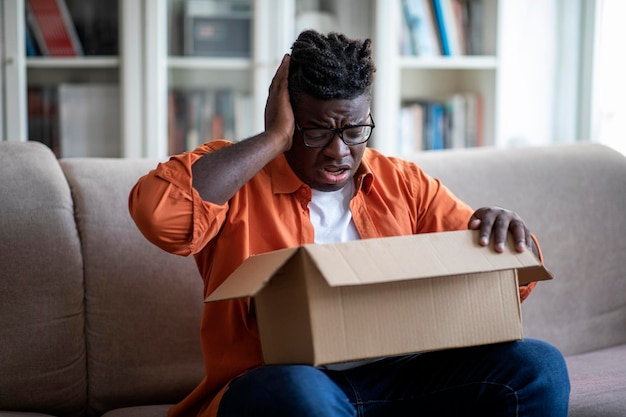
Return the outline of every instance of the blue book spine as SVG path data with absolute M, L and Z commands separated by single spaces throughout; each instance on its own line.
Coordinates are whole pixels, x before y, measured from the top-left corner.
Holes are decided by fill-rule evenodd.
M 447 56 L 451 56 L 450 50 L 449 41 L 445 24 L 443 8 L 442 2 L 446 0 L 433 0 L 433 8 L 435 12 L 438 30 L 441 41 L 442 51 L 443 55 Z
M 444 149 L 444 131 L 445 127 L 444 120 L 444 109 L 442 104 L 436 102 L 432 104 L 431 109 L 432 114 L 431 115 L 432 141 L 432 150 L 439 150 Z
M 27 23 L 25 25 L 25 36 L 26 56 L 37 56 L 38 54 L 37 48 Z

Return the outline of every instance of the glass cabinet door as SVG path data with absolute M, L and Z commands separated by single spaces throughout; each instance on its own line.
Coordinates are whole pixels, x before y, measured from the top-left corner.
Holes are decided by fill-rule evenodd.
M 218 139 L 238 141 L 249 137 L 263 129 L 263 108 L 271 77 L 293 37 L 294 0 L 168 0 L 167 111 L 167 153 L 173 154 L 192 149 L 209 140 Z
M 121 109 L 120 102 L 118 1 L 76 0 L 23 0 L 23 6 L 27 91 L 27 139 L 43 142 L 52 149 L 58 157 L 80 157 L 84 156 L 111 157 L 122 157 L 122 144 L 120 138 Z
M 270 82 L 284 54 L 288 52 L 301 29 L 312 28 L 325 32 L 342 31 L 357 37 L 371 37 L 373 8 L 370 0 L 313 1 L 309 0 L 167 0 L 168 45 L 167 68 L 168 87 L 167 96 L 167 153 L 174 154 L 191 149 L 209 140 L 221 138 L 237 142 L 262 131 L 264 127 L 263 114 Z

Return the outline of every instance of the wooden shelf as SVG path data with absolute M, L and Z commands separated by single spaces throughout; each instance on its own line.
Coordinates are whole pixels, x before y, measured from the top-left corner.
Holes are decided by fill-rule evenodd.
M 250 59 L 244 58 L 217 58 L 195 57 L 168 57 L 168 68 L 173 69 L 193 69 L 216 70 L 248 70 L 252 68 L 252 63 Z
M 64 58 L 36 57 L 28 57 L 26 60 L 26 64 L 28 68 L 59 68 L 63 69 L 82 68 L 90 69 L 91 68 L 115 68 L 119 66 L 120 61 L 118 57 L 100 56 L 95 57 L 68 57 Z
M 498 64 L 498 59 L 494 56 L 469 56 L 447 57 L 412 57 L 404 56 L 400 58 L 400 66 L 404 69 L 440 69 L 483 70 L 496 69 Z

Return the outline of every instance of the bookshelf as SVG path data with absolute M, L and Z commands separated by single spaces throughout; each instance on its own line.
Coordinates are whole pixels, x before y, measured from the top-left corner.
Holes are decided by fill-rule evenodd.
M 477 144 L 475 140 L 460 146 L 494 145 L 497 116 L 497 96 L 499 63 L 498 44 L 498 18 L 499 10 L 505 0 L 481 0 L 480 35 L 482 42 L 480 54 L 472 55 L 457 54 L 450 56 L 428 54 L 422 55 L 407 52 L 403 46 L 406 17 L 403 7 L 404 0 L 395 0 L 391 3 L 380 0 L 377 1 L 375 28 L 377 33 L 375 56 L 378 68 L 377 81 L 374 93 L 374 110 L 377 117 L 377 134 L 373 139 L 373 146 L 390 155 L 399 155 L 433 148 L 427 146 L 422 136 L 416 144 L 411 137 L 407 142 L 407 126 L 403 108 L 419 101 L 420 107 L 418 118 L 428 110 L 421 103 L 433 101 L 445 103 L 460 95 L 477 97 L 479 108 L 475 122 L 480 129 L 480 137 Z M 389 27 L 404 28 L 396 32 L 384 30 Z M 410 121 L 409 131 L 415 127 Z M 449 143 L 442 147 L 452 147 Z
M 403 25 L 402 0 L 341 0 L 337 1 L 285 0 L 255 0 L 251 2 L 249 52 L 240 56 L 206 56 L 185 52 L 185 0 L 118 1 L 116 14 L 118 49 L 115 54 L 93 54 L 85 47 L 85 55 L 69 57 L 25 56 L 25 0 L 4 3 L 5 53 L 12 58 L 5 67 L 6 94 L 15 105 L 4 108 L 5 137 L 9 140 L 34 139 L 28 132 L 28 89 L 34 86 L 54 87 L 62 84 L 115 85 L 119 90 L 117 101 L 119 125 L 106 129 L 112 140 L 118 140 L 119 157 L 163 157 L 194 142 L 186 139 L 177 147 L 172 145 L 177 113 L 172 92 L 204 92 L 204 102 L 218 90 L 231 91 L 234 117 L 244 121 L 228 139 L 237 140 L 263 129 L 263 113 L 268 86 L 283 54 L 287 52 L 306 16 L 332 16 L 333 29 L 338 27 L 350 37 L 372 37 L 377 70 L 373 101 L 373 113 L 378 124 L 369 145 L 391 155 L 398 155 L 407 151 L 399 146 L 402 107 L 405 102 L 421 99 L 444 99 L 458 93 L 478 93 L 483 100 L 482 121 L 484 145 L 497 145 L 501 60 L 499 41 L 503 25 L 500 16 L 510 0 L 482 0 L 482 53 L 478 55 L 432 56 L 402 54 L 400 29 Z M 65 0 L 70 10 L 76 13 L 76 8 L 97 0 Z M 188 105 L 178 117 L 188 118 Z
M 7 24 L 3 43 L 7 59 L 4 77 L 6 103 L 12 103 L 5 107 L 3 133 L 6 140 L 25 140 L 30 139 L 42 141 L 55 150 L 58 156 L 66 156 L 60 149 L 60 128 L 68 129 L 67 123 L 61 123 L 62 119 L 69 120 L 73 128 L 81 119 L 77 117 L 61 118 L 59 103 L 59 91 L 63 88 L 63 98 L 76 87 L 109 86 L 119 90 L 121 61 L 117 51 L 117 2 L 108 2 L 104 11 L 101 4 L 90 9 L 83 8 L 92 3 L 73 0 L 43 2 L 26 0 L 3 2 L 3 23 Z M 111 103 L 116 112 L 93 113 L 99 119 L 105 113 L 108 117 L 107 142 L 118 148 L 121 142 L 119 133 L 120 99 Z M 82 43 L 70 50 L 60 37 L 72 35 L 75 42 L 77 34 L 81 36 Z M 50 28 L 45 27 L 53 13 L 65 28 L 70 28 L 72 32 L 58 31 L 58 23 L 50 23 Z M 91 16 L 92 20 L 84 13 L 97 11 L 97 16 Z M 63 35 L 50 35 L 52 29 Z M 118 151 L 113 154 L 104 156 L 118 156 L 122 153 Z M 112 26 L 115 36 L 111 38 Z M 70 109 L 64 108 L 64 115 Z M 90 127 L 94 131 L 93 120 Z M 40 30 L 38 37 L 35 29 Z
M 102 2 L 95 0 L 64 0 L 83 45 L 83 54 L 68 53 L 63 56 L 49 56 L 40 52 L 33 55 L 26 53 L 25 36 L 29 30 L 28 17 L 30 0 L 17 0 L 3 3 L 3 21 L 7 35 L 3 42 L 7 57 L 3 81 L 8 85 L 6 94 L 14 106 L 3 108 L 3 139 L 24 141 L 30 139 L 46 142 L 62 157 L 75 154 L 57 148 L 49 142 L 55 139 L 39 131 L 37 124 L 50 125 L 49 120 L 40 122 L 28 112 L 41 107 L 32 97 L 38 89 L 39 99 L 49 97 L 55 101 L 59 88 L 67 84 L 83 86 L 87 90 L 97 86 L 115 86 L 119 90 L 115 103 L 108 103 L 119 111 L 117 122 L 112 124 L 110 119 L 101 121 L 111 140 L 117 141 L 117 155 L 87 154 L 83 156 L 162 157 L 168 155 L 168 117 L 170 113 L 170 90 L 219 89 L 247 97 L 249 103 L 245 104 L 245 114 L 240 119 L 248 121 L 248 132 L 259 131 L 263 126 L 262 116 L 267 88 L 276 67 L 292 41 L 295 4 L 293 0 L 261 0 L 249 1 L 253 6 L 250 11 L 250 50 L 246 56 L 236 57 L 193 56 L 185 53 L 182 46 L 184 27 L 182 12 L 185 2 L 181 0 L 154 0 Z M 115 11 L 115 27 L 116 47 L 114 53 L 103 54 L 93 50 L 94 44 L 85 41 L 84 32 L 90 25 L 80 24 L 78 18 L 104 5 Z M 58 112 L 51 116 L 53 126 L 60 122 Z M 46 104 L 42 106 L 59 111 L 53 101 L 54 106 Z M 103 22 L 95 21 L 95 27 L 103 26 Z
M 229 23 L 234 32 L 227 34 L 232 38 L 237 38 L 237 31 L 251 30 L 252 36 L 247 41 L 247 52 L 240 52 L 241 43 L 235 42 L 229 51 L 197 52 L 190 50 L 190 27 L 194 21 L 214 25 L 219 30 L 224 28 L 220 26 L 220 17 L 207 16 L 201 12 L 194 14 L 194 0 L 168 0 L 166 5 L 168 10 L 168 43 L 167 47 L 168 93 L 168 129 L 168 153 L 174 153 L 183 149 L 189 149 L 206 140 L 219 136 L 235 141 L 248 137 L 262 130 L 264 126 L 263 116 L 268 87 L 284 53 L 288 52 L 295 35 L 294 17 L 300 0 L 233 0 L 234 4 L 248 6 L 250 12 L 249 27 L 243 26 L 242 19 L 232 19 Z M 189 111 L 178 111 L 185 106 L 189 108 L 201 107 L 195 119 Z M 228 108 L 220 108 L 217 97 L 227 95 Z

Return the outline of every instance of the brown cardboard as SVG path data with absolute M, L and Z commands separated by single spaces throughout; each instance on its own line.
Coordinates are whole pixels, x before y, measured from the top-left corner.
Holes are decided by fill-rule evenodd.
M 474 231 L 449 232 L 362 240 L 345 243 L 317 245 L 312 244 L 251 256 L 220 286 L 207 298 L 206 302 L 249 296 L 254 296 L 264 358 L 266 364 L 299 363 L 317 365 L 417 352 L 517 340 L 523 338 L 518 283 L 551 279 L 551 275 L 530 251 L 516 252 L 511 241 L 502 255 L 478 244 L 478 233 Z

